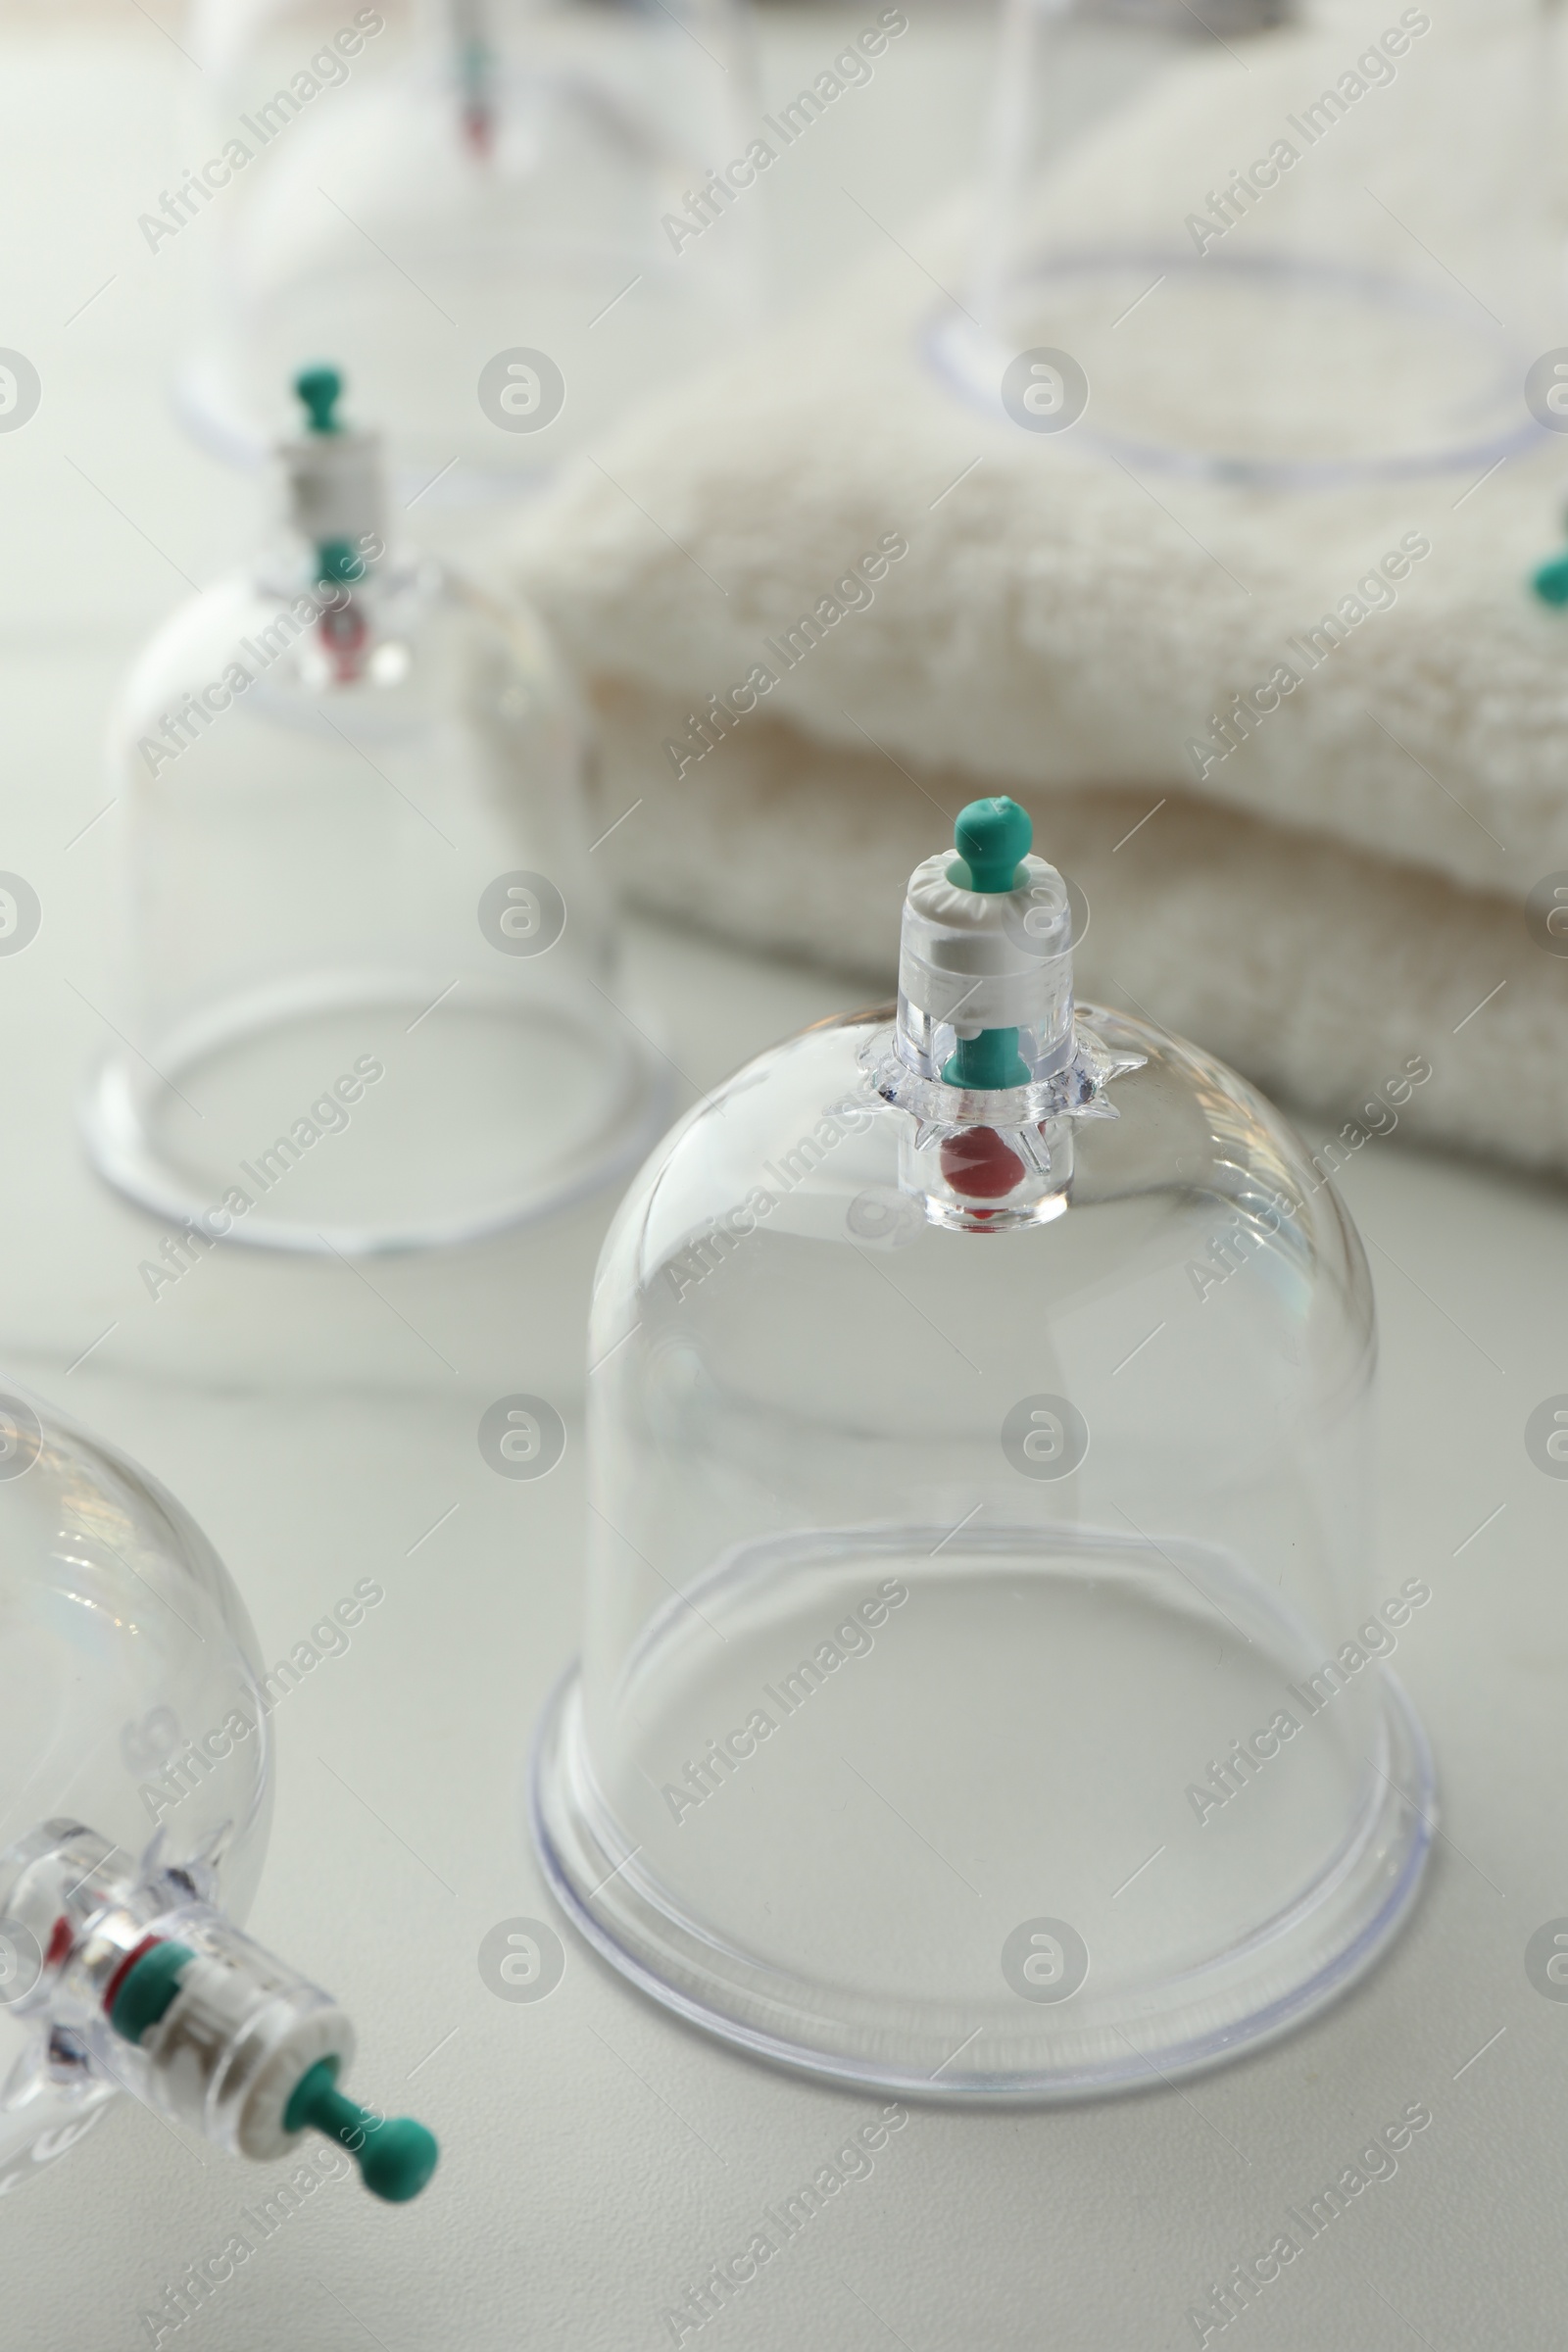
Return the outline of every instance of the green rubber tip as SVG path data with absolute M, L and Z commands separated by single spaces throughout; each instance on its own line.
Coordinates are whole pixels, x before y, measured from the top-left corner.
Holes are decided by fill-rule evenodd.
M 438 2143 L 431 2132 L 412 2118 L 397 2118 L 383 2125 L 373 2143 L 368 2146 L 361 2160 L 362 2179 L 370 2192 L 386 2202 L 405 2202 L 419 2194 L 435 2170 L 439 2157 Z
M 972 801 L 958 813 L 954 833 L 959 859 L 950 871 L 950 879 L 982 895 L 999 895 L 1014 889 L 1018 867 L 1032 847 L 1032 821 L 1026 810 L 1009 798 L 1003 796 Z
M 318 366 L 303 370 L 295 377 L 293 389 L 309 414 L 309 430 L 318 434 L 334 434 L 342 429 L 334 412 L 344 388 L 341 373 L 331 367 Z
M 982 1030 L 974 1039 L 959 1039 L 942 1073 L 945 1084 L 975 1090 L 1002 1090 L 1029 1084 L 1033 1074 L 1018 1051 L 1018 1031 L 1016 1027 Z
M 110 2011 L 110 2023 L 115 2032 L 132 2043 L 139 2043 L 147 2031 L 161 2020 L 174 2001 L 185 1967 L 197 1957 L 191 1948 L 169 1939 L 154 1944 L 130 1967 L 119 1984 Z
M 347 583 L 359 581 L 365 577 L 367 569 L 366 562 L 351 542 L 344 540 L 329 540 L 317 543 L 318 576 L 319 580 Z
M 313 2066 L 299 2081 L 283 2112 L 283 2128 L 291 2133 L 312 2127 L 341 2144 L 357 2161 L 366 2188 L 385 2202 L 408 2202 L 422 2190 L 436 2168 L 440 2151 L 435 2137 L 426 2128 L 410 2118 L 379 2120 L 336 2087 L 337 2060 L 329 2057 Z
M 1546 604 L 1559 607 L 1568 604 L 1568 552 L 1546 562 L 1534 574 L 1532 584 L 1536 595 Z

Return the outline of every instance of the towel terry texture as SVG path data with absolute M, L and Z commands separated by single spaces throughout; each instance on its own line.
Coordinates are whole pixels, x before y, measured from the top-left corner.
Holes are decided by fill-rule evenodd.
M 642 802 L 607 844 L 635 899 L 739 939 L 829 961 L 872 984 L 892 985 L 903 880 L 971 796 L 1011 790 L 1034 813 L 1037 847 L 1078 885 L 1090 913 L 1078 959 L 1079 992 L 1147 1011 L 1336 1125 L 1413 1056 L 1432 1069 L 1400 1113 L 1406 1132 L 1568 1172 L 1568 961 L 1540 915 L 1540 885 L 1568 870 L 1568 618 L 1532 600 L 1525 582 L 1551 546 L 1568 440 L 1520 448 L 1485 481 L 1454 471 L 1312 495 L 1225 488 L 1133 467 L 1077 432 L 1037 436 L 952 394 L 919 355 L 939 276 L 956 283 L 962 239 L 951 221 L 932 227 L 917 264 L 899 253 L 623 431 L 514 526 L 504 554 L 511 580 L 541 605 L 584 677 L 601 721 L 604 822 Z M 1172 78 L 1074 153 L 1053 195 L 1058 233 L 1149 237 L 1150 156 L 1179 155 L 1183 187 L 1235 162 L 1234 101 L 1205 63 Z M 1275 122 L 1337 62 L 1323 35 L 1281 43 L 1246 93 L 1260 127 Z M 1250 722 L 1214 727 L 1240 694 L 1253 698 Z M 1301 682 L 1271 702 L 1265 684 L 1285 662 Z M 1338 613 L 1337 643 L 1310 640 L 1324 613 Z M 1344 172 L 1364 170 L 1346 125 Z

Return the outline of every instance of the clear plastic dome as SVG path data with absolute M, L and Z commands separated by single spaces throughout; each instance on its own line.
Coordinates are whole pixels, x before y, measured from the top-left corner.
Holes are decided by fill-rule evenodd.
M 252 1627 L 220 1559 L 175 1500 L 147 1475 L 20 1388 L 0 1389 L 0 2195 L 12 2191 L 78 2138 L 120 2089 L 231 2153 L 263 2159 L 287 2153 L 308 2126 L 326 2132 L 359 2158 L 368 2186 L 396 2201 L 417 2192 L 436 2161 L 429 2133 L 363 2111 L 335 2089 L 355 2051 L 352 2024 L 330 1997 L 242 1934 L 265 1855 L 271 1802 L 270 1711 L 278 1694 L 263 1677 Z
M 1073 1000 L 1064 889 L 1005 801 L 967 810 L 952 853 L 917 869 L 906 906 L 900 1005 L 825 1023 L 759 1057 L 677 1125 L 627 1195 L 600 1262 L 590 1339 L 590 1538 L 583 1656 L 542 1727 L 534 1775 L 534 1832 L 556 1893 L 593 1943 L 657 1999 L 739 2044 L 812 2072 L 942 2097 L 1065 2096 L 1171 2077 L 1262 2041 L 1322 2005 L 1373 1962 L 1412 1901 L 1431 1834 L 1434 1787 L 1423 1734 L 1383 1661 L 1422 1598 L 1371 1555 L 1368 1465 L 1375 1318 L 1364 1255 L 1342 1204 L 1280 1114 L 1230 1070 L 1152 1026 Z
M 756 126 L 740 0 L 431 0 L 406 52 L 373 9 L 344 24 L 351 57 L 328 40 L 311 74 L 306 25 L 267 48 L 279 87 L 274 89 L 257 50 L 266 21 L 238 35 L 210 24 L 207 46 L 234 99 L 226 128 L 253 152 L 222 191 L 207 339 L 185 364 L 181 401 L 201 435 L 229 455 L 257 457 L 282 423 L 274 389 L 322 349 L 340 353 L 368 406 L 388 418 L 397 474 L 440 503 L 470 500 L 536 478 L 601 432 L 620 412 L 716 356 L 748 318 L 753 285 L 745 219 L 726 220 L 735 190 L 701 196 L 716 159 L 742 153 Z M 670 234 L 694 198 L 703 205 L 701 233 Z M 283 69 L 292 60 L 322 86 L 305 98 Z
M 1330 489 L 1443 470 L 1479 474 L 1540 434 L 1520 385 L 1546 345 L 1563 342 L 1558 253 L 1564 225 L 1554 155 L 1560 65 L 1548 0 L 1461 0 L 1440 11 L 1393 7 L 1375 23 L 1348 0 L 1004 0 L 980 223 L 962 297 L 927 321 L 926 352 L 964 398 L 1048 442 L 1058 430 L 1131 467 L 1270 488 Z
M 115 1046 L 92 1081 L 84 1124 L 100 1171 L 142 1205 L 192 1230 L 198 1250 L 220 1240 L 346 1253 L 464 1242 L 559 1208 L 635 1163 L 662 1116 L 661 1059 L 617 1003 L 612 906 L 590 838 L 583 793 L 584 742 L 574 699 L 538 623 L 427 561 L 384 551 L 377 443 L 329 422 L 336 378 L 326 369 L 303 378 L 328 426 L 287 448 L 297 543 L 199 594 L 160 631 L 130 673 L 112 723 L 111 767 L 128 871 L 126 971 Z

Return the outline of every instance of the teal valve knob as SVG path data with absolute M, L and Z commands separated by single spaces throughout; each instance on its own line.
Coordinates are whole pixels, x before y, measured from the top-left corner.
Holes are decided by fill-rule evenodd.
M 1019 1053 L 1017 1027 L 983 1030 L 974 1039 L 956 1039 L 956 1050 L 942 1069 L 944 1083 L 973 1090 L 1004 1090 L 1029 1084 L 1033 1074 Z
M 148 1938 L 128 1955 L 111 1979 L 103 2002 L 113 2030 L 124 2039 L 139 2045 L 145 2034 L 165 2016 L 177 1994 L 184 1971 L 197 1957 L 191 1948 L 174 1940 Z
M 950 881 L 983 895 L 1005 894 L 1016 886 L 1018 868 L 1032 848 L 1032 821 L 1026 810 L 1006 796 L 972 801 L 959 813 L 955 826 L 955 842 L 959 858 L 949 871 Z
M 296 2085 L 283 2112 L 283 2129 L 291 2133 L 312 2127 L 336 2141 L 356 2158 L 366 2188 L 385 2202 L 406 2202 L 416 2196 L 425 2186 L 437 2165 L 440 2148 L 428 2129 L 410 2118 L 380 2120 L 336 2087 L 337 2060 L 329 2057 L 311 2067 Z
M 954 885 L 987 897 L 1008 894 L 1019 884 L 1022 862 L 1032 849 L 1032 821 L 1027 811 L 1005 795 L 972 801 L 957 814 L 954 841 L 959 856 L 947 872 Z M 1003 1091 L 1030 1083 L 1032 1071 L 1019 1053 L 1017 1026 L 987 1028 L 972 1038 L 959 1038 L 942 1073 L 945 1083 L 975 1090 Z
M 1568 552 L 1564 552 L 1542 564 L 1533 575 L 1532 586 L 1537 597 L 1546 604 L 1559 607 L 1568 604 Z
M 342 394 L 343 382 L 340 371 L 328 366 L 320 365 L 304 369 L 294 379 L 294 391 L 308 412 L 310 431 L 323 435 L 335 434 L 343 429 L 335 414 L 336 406 Z
M 358 582 L 366 576 L 367 564 L 352 542 L 340 539 L 322 540 L 317 544 L 318 574 L 318 580 L 344 584 Z

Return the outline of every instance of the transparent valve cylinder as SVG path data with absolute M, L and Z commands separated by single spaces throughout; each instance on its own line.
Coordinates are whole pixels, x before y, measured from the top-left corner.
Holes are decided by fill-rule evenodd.
M 355 2052 L 353 2024 L 330 1995 L 242 1933 L 265 1856 L 271 1802 L 271 1735 L 253 1631 L 220 1560 L 176 1501 L 145 1473 L 22 1388 L 0 1389 L 0 2196 L 14 2192 L 81 2137 L 120 2091 L 228 2154 L 263 2161 L 286 2155 L 312 2127 L 353 2151 L 373 2193 L 399 2201 L 419 2192 L 436 2162 L 435 2141 L 418 2126 L 363 2110 L 336 2088 Z
M 378 10 L 344 13 L 348 57 L 304 10 L 264 9 L 233 24 L 217 9 L 201 12 L 199 49 L 226 99 L 206 135 L 215 150 L 223 132 L 252 151 L 219 190 L 189 196 L 212 249 L 208 301 L 180 368 L 180 404 L 193 428 L 221 454 L 255 463 L 283 421 L 275 388 L 323 349 L 339 352 L 368 405 L 387 418 L 396 481 L 434 510 L 474 505 L 536 483 L 623 415 L 723 352 L 751 320 L 756 293 L 752 236 L 731 190 L 702 198 L 715 165 L 744 150 L 757 125 L 747 14 L 740 0 L 430 0 L 407 28 Z M 703 203 L 701 234 L 685 220 L 691 198 Z
M 585 741 L 573 694 L 538 622 L 421 557 L 385 551 L 377 440 L 331 425 L 287 446 L 295 535 L 273 556 L 202 591 L 156 635 L 125 682 L 111 726 L 110 768 L 126 874 L 121 1037 L 95 1072 L 83 1111 L 89 1152 L 110 1182 L 182 1230 L 197 1254 L 221 1241 L 342 1254 L 462 1244 L 583 1200 L 636 1160 L 660 1122 L 662 1061 L 619 1004 L 614 908 L 593 851 L 584 797 Z M 329 409 L 338 379 L 319 369 L 309 380 Z
M 1317 2010 L 1373 1963 L 1409 1910 L 1432 1832 L 1432 1767 L 1419 1726 L 1384 1662 L 1422 1599 L 1369 1544 L 1373 1298 L 1357 1235 L 1288 1122 L 1232 1071 L 1147 1023 L 1070 1000 L 1053 921 L 1028 954 L 1011 918 L 1064 896 L 1011 803 L 977 803 L 960 822 L 953 891 L 1011 904 L 1000 922 L 975 906 L 934 912 L 929 860 L 910 880 L 900 1005 L 824 1023 L 760 1056 L 679 1123 L 631 1188 L 600 1261 L 590 1342 L 590 1524 L 583 1650 L 539 1734 L 533 1832 L 556 1893 L 588 1939 L 654 1998 L 737 2044 L 808 2072 L 937 2098 L 1051 2099 L 1161 2081 L 1248 2049 Z M 930 1037 L 975 937 L 1004 940 L 983 1029 L 933 1073 Z M 1008 850 L 983 889 L 964 828 Z M 1058 1024 L 1048 1051 L 1017 1054 L 1043 1006 Z
M 1056 432 L 1130 468 L 1259 489 L 1330 491 L 1434 473 L 1482 470 L 1541 438 L 1525 393 L 1527 372 L 1545 348 L 1563 343 L 1560 25 L 1552 0 L 1460 0 L 1455 8 L 1393 7 L 1375 21 L 1347 0 L 1220 0 L 1196 10 L 1181 0 L 1004 0 L 977 226 L 957 303 L 932 314 L 923 332 L 927 357 L 958 395 L 1052 449 Z

